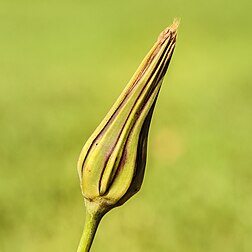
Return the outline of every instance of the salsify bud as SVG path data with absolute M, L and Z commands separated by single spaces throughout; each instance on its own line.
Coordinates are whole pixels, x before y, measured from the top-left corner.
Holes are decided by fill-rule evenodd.
M 146 162 L 147 142 L 149 128 L 151 119 L 158 94 L 165 74 L 175 47 L 176 39 L 176 30 L 179 23 L 175 22 L 161 33 L 156 42 L 144 59 L 135 73 L 117 100 L 103 120 L 90 137 L 84 146 L 81 152 L 78 163 L 78 170 L 81 187 L 87 209 L 87 213 L 96 216 L 101 216 L 95 218 L 100 219 L 102 215 L 112 208 L 122 204 L 140 189 L 143 179 Z M 83 246 L 78 251 L 89 251 L 89 249 L 83 250 Z

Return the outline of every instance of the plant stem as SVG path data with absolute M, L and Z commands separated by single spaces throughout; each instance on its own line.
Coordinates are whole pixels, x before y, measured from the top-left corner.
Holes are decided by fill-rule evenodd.
M 89 252 L 95 235 L 97 229 L 100 221 L 102 217 L 102 215 L 98 213 L 90 213 L 87 208 L 86 211 L 86 216 L 84 228 L 82 236 L 78 247 L 77 252 Z

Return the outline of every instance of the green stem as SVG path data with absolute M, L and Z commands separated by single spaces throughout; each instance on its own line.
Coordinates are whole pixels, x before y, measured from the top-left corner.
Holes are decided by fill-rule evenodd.
M 87 208 L 86 212 L 86 216 L 84 228 L 83 232 L 78 248 L 77 252 L 89 252 L 94 238 L 96 232 L 100 221 L 102 217 L 102 215 L 97 213 L 90 213 Z

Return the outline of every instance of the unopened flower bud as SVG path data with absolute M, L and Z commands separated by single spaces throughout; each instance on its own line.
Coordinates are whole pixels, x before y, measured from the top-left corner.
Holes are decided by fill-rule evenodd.
M 143 179 L 146 162 L 147 142 L 148 134 L 150 123 L 157 97 L 175 47 L 177 22 L 163 31 L 156 42 L 142 62 L 136 72 L 106 116 L 94 132 L 87 141 L 81 152 L 78 163 L 78 170 L 82 192 L 85 199 L 85 203 L 90 212 L 100 212 L 102 215 L 110 209 L 114 207 L 122 204 L 140 189 Z
M 81 153 L 78 163 L 78 168 L 81 184 L 82 192 L 86 200 L 93 201 L 100 200 L 109 205 L 114 205 L 128 198 L 140 188 L 142 182 L 146 160 L 146 154 L 148 131 L 155 103 L 157 97 L 174 49 L 176 38 L 176 24 L 174 24 L 162 32 L 157 41 L 145 58 L 124 90 L 107 115 L 88 140 Z

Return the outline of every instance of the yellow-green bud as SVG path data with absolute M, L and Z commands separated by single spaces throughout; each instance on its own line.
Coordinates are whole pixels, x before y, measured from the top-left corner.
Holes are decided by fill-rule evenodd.
M 140 189 L 143 179 L 146 161 L 147 141 L 149 128 L 152 115 L 155 104 L 164 76 L 166 72 L 175 46 L 176 38 L 177 21 L 174 24 L 163 31 L 154 45 L 142 62 L 124 90 L 101 123 L 87 141 L 81 152 L 78 163 L 78 170 L 82 192 L 85 199 L 86 204 L 93 203 L 100 207 L 105 212 L 111 208 L 122 204 Z

